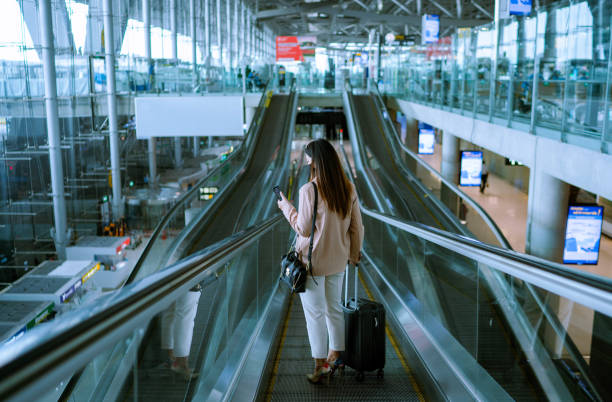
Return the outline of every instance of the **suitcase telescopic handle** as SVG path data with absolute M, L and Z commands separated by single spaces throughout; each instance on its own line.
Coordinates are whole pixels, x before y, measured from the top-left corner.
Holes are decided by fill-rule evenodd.
M 344 303 L 347 308 L 348 306 L 348 289 L 349 271 L 350 263 L 347 262 L 345 273 L 345 303 Z M 355 264 L 355 274 L 354 279 L 355 285 L 355 289 L 354 294 L 355 300 L 357 303 L 358 291 L 358 264 Z

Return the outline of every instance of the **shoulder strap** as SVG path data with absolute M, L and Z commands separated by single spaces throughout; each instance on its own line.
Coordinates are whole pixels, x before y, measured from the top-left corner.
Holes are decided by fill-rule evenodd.
M 313 181 L 314 191 L 315 196 L 314 207 L 312 221 L 312 225 L 310 239 L 308 255 L 308 265 L 309 265 L 308 269 L 310 270 L 312 265 L 311 261 L 312 253 L 314 238 L 315 225 L 318 203 L 318 193 L 316 184 Z

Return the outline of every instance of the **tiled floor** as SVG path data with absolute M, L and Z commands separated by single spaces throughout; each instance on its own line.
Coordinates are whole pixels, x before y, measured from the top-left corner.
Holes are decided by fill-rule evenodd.
M 462 187 L 461 189 L 475 201 L 483 207 L 501 229 L 515 251 L 525 252 L 525 244 L 528 195 L 492 173 L 489 176 L 489 186 L 482 195 L 477 187 Z M 568 265 L 588 272 L 612 278 L 612 239 L 602 235 L 598 265 Z M 419 155 L 422 159 L 440 172 L 441 156 L 441 146 L 436 143 L 434 155 Z

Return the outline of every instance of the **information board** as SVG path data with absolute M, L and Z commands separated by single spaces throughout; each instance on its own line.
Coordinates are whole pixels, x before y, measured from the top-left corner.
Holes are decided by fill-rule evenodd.
M 438 15 L 423 14 L 422 19 L 422 44 L 437 43 L 439 38 L 439 32 L 440 20 Z
M 603 207 L 599 206 L 570 206 L 568 211 L 563 258 L 563 262 L 567 264 L 597 264 L 599 255 L 600 240 L 603 221 Z
M 481 182 L 482 162 L 483 156 L 482 151 L 461 151 L 461 162 L 460 185 L 463 186 L 480 186 Z
M 434 154 L 435 139 L 435 135 L 434 128 L 428 124 L 419 122 L 419 141 L 418 154 Z

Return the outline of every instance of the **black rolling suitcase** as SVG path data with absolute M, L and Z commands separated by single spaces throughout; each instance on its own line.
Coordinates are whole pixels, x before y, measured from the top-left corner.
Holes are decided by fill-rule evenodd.
M 347 264 L 345 279 L 345 299 L 343 308 L 345 323 L 345 351 L 343 358 L 345 364 L 357 371 L 356 380 L 363 381 L 365 371 L 376 371 L 379 378 L 384 377 L 385 355 L 385 311 L 382 304 L 365 298 L 358 298 L 358 265 L 355 266 L 355 297 L 347 301 L 349 268 Z

